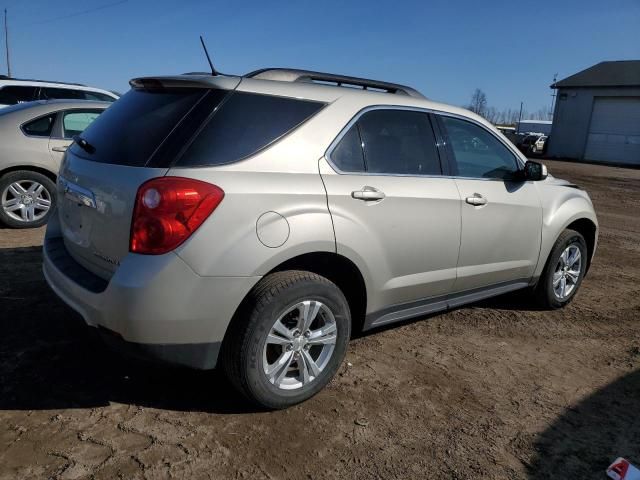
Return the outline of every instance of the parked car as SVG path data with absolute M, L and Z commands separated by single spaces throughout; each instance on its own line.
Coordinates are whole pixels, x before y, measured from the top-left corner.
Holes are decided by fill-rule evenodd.
M 219 363 L 235 387 L 252 401 L 267 408 L 283 408 L 312 397 L 331 380 L 343 360 L 351 332 L 375 328 L 527 287 L 546 308 L 561 308 L 575 297 L 596 249 L 597 219 L 586 191 L 547 175 L 544 165 L 528 160 L 489 123 L 467 110 L 430 101 L 410 87 L 365 79 L 297 70 L 267 69 L 240 77 L 196 75 L 134 79 L 132 89 L 95 121 L 67 151 L 58 180 L 58 213 L 48 224 L 44 247 L 44 272 L 50 286 L 116 349 L 178 365 L 209 370 Z
M 11 105 L 38 100 L 66 99 L 100 101 L 113 102 L 117 100 L 120 96 L 115 93 L 110 91 L 78 84 L 37 80 L 16 79 L 2 75 L 0 75 L 0 109 Z
M 546 152 L 546 148 L 548 136 L 544 135 L 540 135 L 537 139 L 531 146 L 531 153 L 535 155 L 542 155 Z
M 518 146 L 519 149 L 526 155 L 532 153 L 532 149 L 536 142 L 537 142 L 541 135 L 537 134 L 526 134 Z
M 17 228 L 37 227 L 45 224 L 56 202 L 55 183 L 62 156 L 75 135 L 79 135 L 98 115 L 112 103 L 71 100 L 55 100 L 23 103 L 0 110 L 0 222 L 10 227 Z

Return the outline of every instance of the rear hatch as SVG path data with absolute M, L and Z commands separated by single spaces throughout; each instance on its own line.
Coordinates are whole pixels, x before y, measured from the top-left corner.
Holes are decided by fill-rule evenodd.
M 76 261 L 101 278 L 109 280 L 129 250 L 131 222 L 138 188 L 149 179 L 165 175 L 175 157 L 194 134 L 198 127 L 223 99 L 229 87 L 234 88 L 238 82 L 228 78 L 221 79 L 223 88 L 217 88 L 210 79 L 205 86 L 190 78 L 183 81 L 178 77 L 164 83 L 161 79 L 145 79 L 132 82 L 133 88 L 99 117 L 68 150 L 61 168 L 58 183 L 58 212 L 66 248 Z

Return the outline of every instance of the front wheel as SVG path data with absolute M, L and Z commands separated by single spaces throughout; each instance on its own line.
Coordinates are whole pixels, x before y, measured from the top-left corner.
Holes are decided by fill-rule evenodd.
M 350 313 L 347 301 L 338 287 L 327 279 L 313 273 L 301 271 L 285 271 L 272 274 L 262 279 L 249 295 L 238 315 L 230 326 L 222 348 L 222 364 L 227 376 L 233 385 L 251 401 L 263 407 L 274 409 L 285 408 L 310 398 L 326 386 L 336 373 L 345 355 L 351 327 Z
M 567 229 L 560 235 L 551 252 L 537 288 L 537 296 L 540 303 L 544 306 L 550 308 L 561 308 L 572 300 L 580 286 L 586 270 L 588 258 L 588 253 L 585 239 L 579 232 Z

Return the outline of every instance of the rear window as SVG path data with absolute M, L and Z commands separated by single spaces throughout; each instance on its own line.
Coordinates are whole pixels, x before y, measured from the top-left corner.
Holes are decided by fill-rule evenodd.
M 211 117 L 198 135 L 178 161 L 177 166 L 207 166 L 228 164 L 250 156 L 263 149 L 291 131 L 321 109 L 325 104 L 320 102 L 242 92 L 234 92 Z
M 74 143 L 70 150 L 76 155 L 97 162 L 133 166 L 144 166 L 171 132 L 208 91 L 203 89 L 184 88 L 176 89 L 142 90 L 132 89 L 103 113 L 81 135 L 94 149 L 89 153 Z M 210 96 L 215 94 L 218 102 L 224 97 L 224 92 L 210 91 Z

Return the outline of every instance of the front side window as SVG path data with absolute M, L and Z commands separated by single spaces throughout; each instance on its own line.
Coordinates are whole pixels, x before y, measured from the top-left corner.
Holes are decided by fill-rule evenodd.
M 6 86 L 0 89 L 0 105 L 13 105 L 34 100 L 36 89 L 35 87 L 21 86 Z
M 56 116 L 56 112 L 47 116 L 41 117 L 26 123 L 22 127 L 23 132 L 27 135 L 31 136 L 44 137 L 50 137 Z
M 438 175 L 442 173 L 434 135 L 428 114 L 414 111 L 402 110 L 381 109 L 367 112 L 358 120 L 358 124 L 364 150 L 364 159 L 368 173 L 422 175 Z
M 208 121 L 183 155 L 178 161 L 179 166 L 223 165 L 237 161 L 252 155 L 284 136 L 320 110 L 325 104 L 320 102 L 242 92 L 233 92 Z
M 519 168 L 514 154 L 493 135 L 478 125 L 458 118 L 443 116 L 441 118 L 445 128 L 449 144 L 454 156 L 454 174 L 459 177 L 509 179 Z
M 63 136 L 68 139 L 72 138 L 76 135 L 80 135 L 100 114 L 100 111 L 93 110 L 91 111 L 75 111 L 65 112 L 63 118 Z

